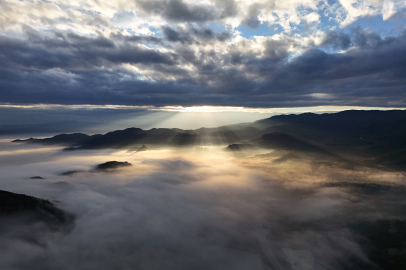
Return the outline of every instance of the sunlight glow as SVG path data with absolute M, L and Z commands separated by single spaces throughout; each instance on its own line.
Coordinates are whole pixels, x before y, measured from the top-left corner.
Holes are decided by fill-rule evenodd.
M 76 105 L 54 104 L 11 104 L 0 104 L 0 108 L 7 108 L 48 109 L 55 109 L 59 108 L 68 109 L 120 109 L 137 110 L 160 111 L 192 113 L 203 113 L 226 112 L 262 113 L 281 114 L 289 113 L 320 112 L 334 112 L 348 110 L 405 110 L 406 108 L 400 107 L 372 107 L 350 106 L 323 106 L 301 107 L 270 108 L 255 108 L 243 107 L 221 106 L 193 106 L 189 107 L 177 106 L 166 106 L 162 107 L 148 106 L 117 105 L 108 104 L 106 105 L 100 105 L 80 104 Z

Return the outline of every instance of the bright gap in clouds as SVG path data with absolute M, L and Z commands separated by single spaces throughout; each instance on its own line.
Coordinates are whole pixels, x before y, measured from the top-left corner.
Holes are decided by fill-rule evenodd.
M 281 114 L 298 114 L 307 112 L 316 113 L 322 113 L 337 112 L 345 110 L 379 110 L 402 109 L 406 108 L 359 107 L 351 106 L 331 106 L 284 108 L 254 108 L 223 106 L 193 106 L 189 107 L 175 106 L 160 107 L 144 106 L 98 105 L 72 105 L 50 104 L 35 104 L 25 105 L 3 104 L 0 108 L 2 119 L 0 130 L 0 135 L 30 133 L 36 136 L 43 136 L 55 134 L 81 132 L 91 134 L 102 133 L 132 127 L 136 127 L 144 129 L 159 128 L 197 129 L 203 127 L 213 127 L 250 122 Z M 14 130 L 18 129 L 25 132 L 6 132 L 10 129 Z
M 312 113 L 322 113 L 337 112 L 347 110 L 388 110 L 399 109 L 397 108 L 375 108 L 371 107 L 331 106 L 288 108 L 255 108 L 233 107 L 203 106 L 194 106 L 192 107 L 167 107 L 163 108 L 171 111 L 180 112 L 176 114 L 170 114 L 168 118 L 160 117 L 160 121 L 156 121 L 152 127 L 171 128 L 194 129 L 205 127 L 216 127 L 224 125 L 238 124 L 240 123 L 251 122 L 281 114 L 297 114 L 309 112 Z M 127 119 L 122 122 L 131 125 L 131 122 L 136 123 L 142 119 L 138 117 L 134 119 Z M 144 116 L 148 119 L 150 115 Z
M 298 107 L 265 108 L 236 107 L 232 106 L 164 106 L 162 107 L 146 106 L 116 105 L 110 104 L 102 105 L 80 104 L 76 105 L 54 104 L 0 104 L 0 108 L 10 108 L 33 109 L 56 109 L 60 108 L 67 109 L 86 109 L 90 110 L 95 109 L 118 109 L 139 110 L 156 111 L 179 112 L 187 113 L 190 112 L 196 113 L 229 112 L 261 113 L 281 114 L 288 113 L 300 113 L 311 112 L 315 113 L 322 112 L 335 112 L 347 110 L 383 110 L 406 109 L 401 107 L 377 107 L 355 106 L 320 106 Z

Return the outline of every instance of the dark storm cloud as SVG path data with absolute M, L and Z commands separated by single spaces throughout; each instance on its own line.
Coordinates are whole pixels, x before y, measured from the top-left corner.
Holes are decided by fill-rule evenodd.
M 224 42 L 230 39 L 232 35 L 228 32 L 217 33 L 208 28 L 195 28 L 191 27 L 184 29 L 179 28 L 175 29 L 167 26 L 163 26 L 162 29 L 163 34 L 166 40 L 172 42 L 177 42 L 189 44 L 195 43 L 199 44 L 199 41 L 204 44 L 205 42 L 212 43 L 216 41 Z
M 356 79 L 357 77 L 368 76 L 374 77 L 377 79 L 397 79 L 397 82 L 404 81 L 406 57 L 406 32 L 397 38 L 391 37 L 383 39 L 375 33 L 367 31 L 354 31 L 352 38 L 352 43 L 356 46 L 345 53 L 340 53 L 330 54 L 317 49 L 310 50 L 301 56 L 297 58 L 288 65 L 290 71 L 297 73 L 300 79 L 323 80 L 350 79 Z
M 10 102 L 39 103 L 44 103 L 45 99 L 47 103 L 60 104 L 81 104 L 85 103 L 94 104 L 121 104 L 163 106 L 170 104 L 176 105 L 178 101 L 172 100 L 172 95 L 177 95 L 177 100 L 182 100 L 182 102 L 191 105 L 200 97 L 199 93 L 205 89 L 205 86 L 196 85 L 192 85 L 193 81 L 188 81 L 176 83 L 172 82 L 154 82 L 138 80 L 132 73 L 124 70 L 118 70 L 110 71 L 106 70 L 86 71 L 77 71 L 73 73 L 75 77 L 71 79 L 41 71 L 29 70 L 23 72 L 9 69 L 10 70 L 0 70 L 0 90 L 3 100 L 13 100 Z M 203 103 L 208 101 L 203 95 Z M 53 89 L 51 94 L 49 89 Z
M 127 127 L 127 125 L 136 125 L 138 128 L 147 129 L 154 127 L 161 118 L 174 116 L 177 112 L 160 112 L 134 108 L 128 109 L 123 109 L 117 108 L 113 109 L 97 108 L 90 108 L 72 109 L 68 107 L 60 107 L 49 109 L 45 109 L 41 107 L 25 108 L 24 109 L 9 107 L 0 107 L 1 122 L 0 129 L 0 135 L 23 136 L 20 134 L 30 134 L 29 136 L 43 137 L 45 135 L 49 137 L 58 134 L 79 132 L 89 134 L 106 133 L 114 129 L 121 129 L 122 126 Z M 122 122 L 123 119 L 132 119 L 132 123 Z
M 150 14 L 162 16 L 166 19 L 177 22 L 204 22 L 222 19 L 228 17 L 235 15 L 237 12 L 237 8 L 236 3 L 232 0 L 223 1 L 217 0 L 215 6 L 209 5 L 202 5 L 186 3 L 182 0 L 158 0 L 150 1 L 140 0 L 136 2 L 142 10 Z
M 353 46 L 359 49 L 375 49 L 389 44 L 393 42 L 396 38 L 389 36 L 383 39 L 382 39 L 380 35 L 373 31 L 369 29 L 363 29 L 359 27 L 355 27 L 357 28 L 352 28 L 349 34 L 340 32 L 336 32 L 332 31 L 327 32 L 325 37 L 321 45 L 324 46 L 330 46 L 335 49 L 345 50 L 352 46 Z
M 21 40 L 4 36 L 0 36 L 0 56 L 4 64 L 3 67 L 16 68 L 52 69 L 53 68 L 74 69 L 93 68 L 111 64 L 129 63 L 158 64 L 174 65 L 176 61 L 176 56 L 169 53 L 165 54 L 151 49 L 146 49 L 126 43 L 117 45 L 111 40 L 103 37 L 89 38 L 73 34 L 65 34 L 57 33 L 53 39 L 41 37 L 32 32 L 27 32 L 29 43 Z
M 0 88 L 3 102 L 28 103 L 153 105 L 157 106 L 174 105 L 216 105 L 264 107 L 334 105 L 385 106 L 406 106 L 401 97 L 405 95 L 406 75 L 406 31 L 397 37 L 381 37 L 371 30 L 353 29 L 350 34 L 329 32 L 321 46 L 305 49 L 301 55 L 292 58 L 289 48 L 302 46 L 296 41 L 286 36 L 278 40 L 268 39 L 262 42 L 262 55 L 253 49 L 248 41 L 230 45 L 223 43 L 231 37 L 228 32 L 217 33 L 203 27 L 198 28 L 190 26 L 183 28 L 162 26 L 163 37 L 143 36 L 127 36 L 112 34 L 109 38 L 98 36 L 92 38 L 71 34 L 56 33 L 51 37 L 45 37 L 27 28 L 26 33 L 28 41 L 2 36 L 0 40 L 0 56 L 4 64 L 0 71 Z M 145 80 L 143 74 L 137 74 L 120 66 L 126 63 L 140 65 L 152 79 Z M 141 44 L 158 44 L 167 50 L 149 49 Z M 322 48 L 330 47 L 347 50 L 342 53 L 331 53 Z M 226 53 L 221 53 L 213 46 L 227 47 Z
M 192 43 L 193 39 L 188 34 L 177 31 L 169 27 L 163 27 L 162 30 L 163 34 L 168 41 L 175 42 L 188 43 Z
M 153 36 L 143 36 L 137 35 L 125 36 L 119 32 L 115 33 L 112 33 L 110 36 L 111 39 L 122 41 L 138 43 L 143 43 L 143 42 L 147 43 L 163 45 L 164 40 L 161 38 L 160 38 Z
M 326 33 L 326 37 L 324 39 L 322 43 L 322 45 L 327 45 L 331 46 L 335 49 L 345 50 L 349 47 L 351 42 L 350 37 L 348 34 L 343 33 L 339 33 L 332 31 L 330 31 Z
M 191 31 L 197 38 L 202 40 L 205 41 L 216 41 L 214 40 L 221 41 L 226 41 L 230 39 L 231 38 L 231 34 L 230 33 L 225 31 L 220 33 L 216 33 L 210 29 L 208 28 L 192 28 Z
M 247 62 L 247 66 L 261 74 L 272 75 L 266 82 L 259 84 L 255 92 L 268 96 L 270 100 L 287 101 L 289 95 L 295 94 L 294 98 L 288 101 L 292 104 L 317 104 L 319 100 L 306 96 L 315 93 L 324 93 L 338 96 L 332 97 L 325 96 L 322 102 L 332 104 L 338 104 L 342 105 L 350 103 L 360 105 L 373 104 L 377 106 L 390 102 L 401 101 L 399 105 L 404 106 L 404 100 L 400 97 L 404 96 L 406 56 L 406 32 L 396 38 L 390 37 L 382 39 L 373 32 L 356 30 L 351 34 L 351 47 L 346 53 L 329 53 L 317 48 L 310 49 L 301 55 L 286 62 L 286 53 L 283 46 L 270 45 L 268 51 L 270 57 L 261 59 L 251 62 Z M 348 47 L 348 37 L 345 37 L 341 44 Z M 275 60 L 281 60 L 283 62 L 275 64 Z M 375 99 L 376 103 L 371 100 Z

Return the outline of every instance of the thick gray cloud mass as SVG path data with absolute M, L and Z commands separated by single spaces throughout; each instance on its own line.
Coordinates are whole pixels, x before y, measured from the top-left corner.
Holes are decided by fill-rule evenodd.
M 338 1 L 294 0 L 290 1 L 274 0 L 174 0 L 94 1 L 65 3 L 59 0 L 47 1 L 23 1 L 0 1 L 0 85 L 1 103 L 122 104 L 163 106 L 168 105 L 212 105 L 258 107 L 287 107 L 320 105 L 405 106 L 404 99 L 405 34 L 402 18 L 406 5 L 401 1 L 380 1 L 366 0 L 361 2 L 354 0 Z M 377 26 L 357 28 L 363 20 L 375 20 Z
M 382 38 L 372 31 L 356 29 L 349 34 L 329 32 L 321 46 L 348 50 L 342 53 L 329 53 L 316 46 L 307 49 L 299 56 L 290 59 L 289 46 L 300 46 L 291 39 L 265 40 L 263 53 L 259 54 L 243 43 L 238 47 L 229 47 L 228 53 L 219 54 L 213 49 L 193 49 L 202 45 L 222 43 L 231 37 L 228 33 L 216 33 L 209 29 L 201 28 L 178 29 L 163 27 L 163 38 L 143 36 L 124 37 L 115 33 L 108 38 L 100 36 L 91 38 L 71 33 L 67 34 L 57 32 L 53 35 L 46 37 L 34 31 L 26 30 L 26 40 L 0 36 L 0 54 L 3 64 L 0 71 L 0 88 L 3 102 L 22 103 L 106 104 L 152 105 L 156 106 L 175 105 L 217 105 L 262 107 L 330 105 L 404 106 L 404 100 L 400 98 L 404 93 L 406 72 L 406 32 L 397 37 Z M 137 74 L 121 65 L 134 64 L 147 71 Z M 165 50 L 149 48 L 142 44 L 164 44 Z
M 189 44 L 194 43 L 199 43 L 199 41 L 205 43 L 205 42 L 209 43 L 215 41 L 225 41 L 231 38 L 231 34 L 227 32 L 217 33 L 208 28 L 190 28 L 185 30 L 181 29 L 175 29 L 168 27 L 162 27 L 162 29 L 164 36 L 168 41 L 172 42 L 189 43 Z
M 216 1 L 216 6 L 209 5 L 188 3 L 182 0 L 162 0 L 146 1 L 142 0 L 137 2 L 137 5 L 140 6 L 143 11 L 153 15 L 159 15 L 169 20 L 177 22 L 203 22 L 217 20 L 236 15 L 236 4 L 234 0 Z

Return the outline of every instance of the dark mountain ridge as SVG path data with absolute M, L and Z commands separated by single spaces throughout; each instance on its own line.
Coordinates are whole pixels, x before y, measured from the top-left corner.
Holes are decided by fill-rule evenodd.
M 341 129 L 349 130 L 359 126 L 363 126 L 375 123 L 382 123 L 382 122 L 399 120 L 406 117 L 406 111 L 402 110 L 389 110 L 387 111 L 371 110 L 366 111 L 362 110 L 348 110 L 335 113 L 326 113 L 322 114 L 308 113 L 284 115 L 278 115 L 265 119 L 259 120 L 254 122 L 255 125 L 268 127 L 273 125 L 284 124 L 304 125 L 324 129 L 343 130 Z
M 19 140 L 19 139 L 12 141 L 18 143 L 22 142 L 37 143 L 53 145 L 58 144 L 65 145 L 69 145 L 81 143 L 93 136 L 91 136 L 81 133 L 74 133 L 72 134 L 60 134 L 50 138 L 41 139 L 37 139 L 31 138 L 24 140 Z
M 99 171 L 103 171 L 116 169 L 126 167 L 132 166 L 132 164 L 128 162 L 127 162 L 110 161 L 97 165 L 95 169 Z
M 147 130 L 136 128 L 129 128 L 91 136 L 79 133 L 58 135 L 51 138 L 41 139 L 28 139 L 27 143 L 63 144 L 71 146 L 65 150 L 98 149 L 112 148 L 117 149 L 132 149 L 143 144 L 178 147 L 191 146 L 220 145 L 235 145 L 229 150 L 249 149 L 251 145 L 265 149 L 280 149 L 339 156 L 373 166 L 382 166 L 395 169 L 406 168 L 404 164 L 406 149 L 406 111 L 402 110 L 379 111 L 375 110 L 369 111 L 350 110 L 336 113 L 315 114 L 311 113 L 284 115 L 279 115 L 253 122 L 212 128 L 202 128 L 194 130 L 169 129 L 163 128 Z M 24 142 L 19 139 L 14 142 Z
M 15 217 L 23 216 L 27 219 L 24 221 L 29 223 L 33 222 L 42 222 L 52 229 L 57 230 L 73 226 L 74 219 L 73 215 L 62 210 L 49 201 L 22 194 L 19 194 L 0 190 L 0 217 L 8 219 Z

